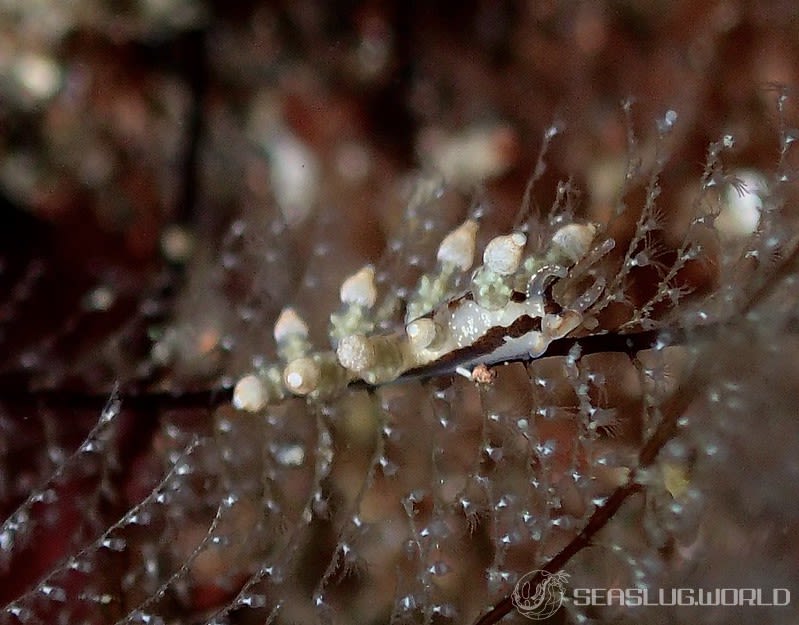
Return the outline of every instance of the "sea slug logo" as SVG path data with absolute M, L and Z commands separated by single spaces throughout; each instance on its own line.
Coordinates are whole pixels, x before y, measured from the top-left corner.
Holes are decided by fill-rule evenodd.
M 553 615 L 561 606 L 565 589 L 569 575 L 564 572 L 550 573 L 546 571 L 533 570 L 527 573 L 519 579 L 512 594 L 512 602 L 520 614 L 532 620 L 543 620 Z

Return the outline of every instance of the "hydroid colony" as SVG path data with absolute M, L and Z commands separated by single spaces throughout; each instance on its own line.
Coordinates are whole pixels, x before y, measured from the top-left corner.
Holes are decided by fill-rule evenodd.
M 231 342 L 230 356 L 250 363 L 250 371 L 231 383 L 233 406 L 216 404 L 196 436 L 187 437 L 180 412 L 166 413 L 152 457 L 168 469 L 123 516 L 5 607 L 2 622 L 45 622 L 53 613 L 69 623 L 85 611 L 113 612 L 112 621 L 127 625 L 160 622 L 189 611 L 208 624 L 256 620 L 344 622 L 354 613 L 359 622 L 467 622 L 484 613 L 491 623 L 507 609 L 514 583 L 531 569 L 565 570 L 585 588 L 615 580 L 656 585 L 694 570 L 702 525 L 716 523 L 720 502 L 705 511 L 703 485 L 737 466 L 711 464 L 737 441 L 711 429 L 728 421 L 692 422 L 687 404 L 705 388 L 701 364 L 709 369 L 719 348 L 701 332 L 732 323 L 738 354 L 752 318 L 761 333 L 779 332 L 796 299 L 789 295 L 784 306 L 773 304 L 797 250 L 785 204 L 792 190 L 783 160 L 762 193 L 755 226 L 725 235 L 713 222 L 736 207 L 726 190 L 738 183 L 721 158 L 735 143 L 726 136 L 710 145 L 689 222 L 669 244 L 670 217 L 657 206 L 665 155 L 650 164 L 643 207 L 624 205 L 607 224 L 574 218 L 574 187 L 561 183 L 550 215 L 539 211 L 478 246 L 483 219 L 474 209 L 450 230 L 441 226 L 428 264 L 408 288 L 378 260 L 341 281 L 336 309 L 327 313 L 327 345 L 314 344 L 310 325 L 288 301 L 270 328 L 277 358 L 266 364 L 264 339 L 246 356 L 247 341 Z M 22 523 L 38 506 L 58 503 L 57 487 L 44 486 L 4 523 L 2 538 L 18 554 L 36 530 Z M 73 472 L 105 445 L 121 413 L 115 398 L 86 442 L 64 466 Z M 440 213 L 436 194 L 417 193 L 407 209 L 408 224 L 422 222 L 419 212 Z M 204 343 L 203 316 L 193 316 L 165 337 L 186 335 Z M 123 591 L 108 587 L 107 562 L 121 562 Z M 734 393 L 724 407 L 743 419 L 754 414 Z M 558 358 L 541 358 L 563 339 L 574 341 Z M 718 374 L 727 394 L 744 382 Z M 666 142 L 674 114 L 659 125 L 659 141 Z M 205 614 L 200 592 L 211 590 L 216 602 Z M 602 350 L 589 350 L 587 339 L 611 337 Z M 645 504 L 621 505 L 645 489 Z M 567 604 L 575 623 L 590 616 Z M 722 515 L 727 523 L 739 512 L 733 508 Z M 713 388 L 709 402 L 726 396 Z M 768 417 L 784 426 L 776 409 Z

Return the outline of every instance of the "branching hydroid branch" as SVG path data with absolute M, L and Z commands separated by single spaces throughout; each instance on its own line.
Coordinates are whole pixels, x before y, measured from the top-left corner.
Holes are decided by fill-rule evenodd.
M 579 337 L 567 337 L 553 341 L 546 352 L 535 358 L 566 355 L 577 345 L 582 355 L 604 352 L 619 352 L 631 354 L 654 347 L 660 341 L 667 340 L 668 344 L 678 344 L 686 338 L 684 330 L 670 330 L 655 330 L 626 334 L 616 334 L 612 333 Z M 123 402 L 123 408 L 141 410 L 166 410 L 180 408 L 204 408 L 211 409 L 231 402 L 233 391 L 231 387 L 218 387 L 190 390 L 153 390 L 120 386 L 119 395 Z M 0 383 L 0 403 L 15 408 L 35 406 L 49 407 L 58 406 L 71 409 L 100 410 L 107 402 L 110 391 L 95 392 L 58 388 L 31 389 L 27 388 L 12 389 Z M 444 373 L 431 368 L 421 368 L 409 372 L 392 383 L 403 383 L 414 379 L 435 377 Z M 350 383 L 350 388 L 377 388 L 360 381 Z M 521 357 L 507 360 L 507 363 L 528 361 L 533 359 Z M 701 331 L 710 335 L 717 326 L 708 326 Z
M 651 465 L 664 445 L 674 436 L 680 418 L 696 396 L 697 390 L 700 386 L 699 381 L 693 374 L 684 378 L 689 382 L 677 389 L 668 403 L 661 408 L 662 416 L 661 422 L 639 452 L 638 466 L 631 471 L 626 483 L 616 489 L 607 500 L 594 511 L 582 531 L 557 554 L 546 563 L 528 582 L 534 587 L 541 581 L 544 573 L 554 573 L 560 570 L 581 550 L 591 545 L 594 538 L 599 531 L 606 526 L 627 499 L 644 487 L 637 481 L 640 471 Z M 477 621 L 475 625 L 491 625 L 498 622 L 513 609 L 512 597 L 508 595 L 495 605 L 490 611 Z
M 632 470 L 625 484 L 617 488 L 603 504 L 597 507 L 581 532 L 529 579 L 530 585 L 534 587 L 542 581 L 544 573 L 552 574 L 562 569 L 572 557 L 591 544 L 597 533 L 607 525 L 626 500 L 644 487 L 638 480 L 641 471 L 653 464 L 661 450 L 676 433 L 680 419 L 701 390 L 705 381 L 706 371 L 700 366 L 694 366 L 692 371 L 683 378 L 684 382 L 673 393 L 670 400 L 660 407 L 662 418 L 654 432 L 647 440 L 639 452 L 637 467 Z M 643 332 L 631 335 L 602 335 L 583 337 L 589 341 L 578 339 L 563 339 L 555 344 L 558 354 L 571 342 L 593 353 L 597 351 L 620 351 L 625 339 L 630 340 L 629 347 L 635 346 L 642 350 L 653 346 L 661 332 Z M 799 255 L 799 246 L 792 244 L 789 251 L 779 265 L 750 296 L 742 310 L 743 314 L 751 312 L 756 306 L 770 295 L 795 268 Z M 508 614 L 514 605 L 509 594 L 477 621 L 475 625 L 492 625 Z M 711 333 L 717 336 L 728 324 L 713 324 L 688 332 L 684 330 L 677 332 L 682 343 L 689 335 L 694 339 L 697 332 L 707 337 Z M 790 324 L 792 332 L 795 324 Z

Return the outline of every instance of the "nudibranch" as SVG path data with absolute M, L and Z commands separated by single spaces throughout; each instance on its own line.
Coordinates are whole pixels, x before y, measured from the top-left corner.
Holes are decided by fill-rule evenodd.
M 598 227 L 591 223 L 571 223 L 556 229 L 543 253 L 524 255 L 528 242 L 525 232 L 518 231 L 492 238 L 484 248 L 481 264 L 468 276 L 474 262 L 478 224 L 470 218 L 446 235 L 438 249 L 436 270 L 422 277 L 405 304 L 405 322 L 402 330 L 388 334 L 375 333 L 380 317 L 374 267 L 368 265 L 343 281 L 340 291 L 341 309 L 330 316 L 331 350 L 314 351 L 308 340 L 308 327 L 292 308 L 283 309 L 273 331 L 280 363 L 267 366 L 240 379 L 234 389 L 233 404 L 239 409 L 254 412 L 290 396 L 324 399 L 334 397 L 350 384 L 358 381 L 371 385 L 385 384 L 404 376 L 458 372 L 471 376 L 477 381 L 490 379 L 486 367 L 511 360 L 541 356 L 552 341 L 567 336 L 589 320 L 584 315 L 605 289 L 602 277 L 594 277 L 589 267 L 613 248 L 613 239 L 598 237 Z M 573 275 L 592 278 L 588 287 L 583 279 L 573 281 L 582 287 L 560 289 L 557 296 L 553 294 L 558 283 Z

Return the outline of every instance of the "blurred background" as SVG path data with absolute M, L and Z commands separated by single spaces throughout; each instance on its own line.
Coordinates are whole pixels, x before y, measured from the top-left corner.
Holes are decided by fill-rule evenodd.
M 317 463 L 283 487 L 298 494 L 267 498 L 264 483 L 291 473 L 302 445 L 312 447 L 316 414 L 291 403 L 257 427 L 224 409 L 209 411 L 214 389 L 228 389 L 236 377 L 275 355 L 270 332 L 277 313 L 289 303 L 303 312 L 316 345 L 327 345 L 327 321 L 342 278 L 367 262 L 384 259 L 380 281 L 410 284 L 429 266 L 440 236 L 472 210 L 485 218 L 480 241 L 511 227 L 532 173 L 541 174 L 531 200 L 536 211 L 547 212 L 563 179 L 581 191 L 574 212 L 603 224 L 611 218 L 621 188 L 632 198 L 645 198 L 644 178 L 629 187 L 625 177 L 649 169 L 665 122 L 672 129 L 660 201 L 679 236 L 711 143 L 729 134 L 736 139 L 725 165 L 753 190 L 765 185 L 780 157 L 777 85 L 795 85 L 799 76 L 799 6 L 792 0 L 652 1 L 357 1 L 0 0 L 0 517 L 0 604 L 24 597 L 28 617 L 6 610 L 8 622 L 45 620 L 58 612 L 63 622 L 137 622 L 132 605 L 164 602 L 158 590 L 175 570 L 185 579 L 168 592 L 163 622 L 199 622 L 230 602 L 249 575 L 261 574 L 272 545 L 262 537 L 300 519 L 305 501 L 331 489 Z M 125 575 L 86 575 L 106 590 L 94 590 L 93 606 L 50 612 L 41 590 L 22 595 L 67 555 L 91 544 L 175 469 L 197 433 L 215 451 L 197 452 L 195 478 L 161 521 L 143 521 L 137 540 L 133 556 L 123 547 L 91 561 L 98 571 L 125 561 Z M 382 622 L 406 609 L 405 596 L 429 605 L 425 618 L 449 623 L 474 616 L 513 579 L 499 574 L 495 585 L 465 602 L 457 616 L 395 589 L 389 579 L 359 585 L 349 577 L 330 609 L 351 622 Z M 354 440 L 353 463 L 336 466 L 342 501 L 374 510 L 400 495 L 389 488 L 371 503 L 344 482 L 371 472 L 370 402 L 357 395 L 335 409 L 350 415 L 335 440 Z M 421 171 L 445 182 L 438 203 L 417 231 L 406 227 L 404 211 Z M 486 529 L 463 554 L 467 572 L 440 592 L 480 586 L 495 536 Z M 286 586 L 286 623 L 316 614 L 307 603 L 327 560 Z M 91 430 L 115 383 L 130 391 L 163 393 L 114 417 L 112 429 Z M 195 565 L 194 544 L 236 532 L 261 536 L 262 551 L 241 547 Z M 312 562 L 314 550 L 327 554 L 350 529 L 315 529 L 301 550 L 289 540 L 283 550 Z M 377 410 L 422 420 L 415 403 L 389 391 Z M 216 505 L 231 493 L 243 500 L 256 491 L 261 499 L 237 509 L 231 520 L 214 522 Z M 458 406 L 478 431 L 481 408 L 447 388 L 443 408 Z M 282 521 L 258 526 L 263 501 L 284 506 Z M 392 574 L 395 557 L 378 551 L 369 557 Z M 264 427 L 280 444 L 261 458 Z M 173 400 L 188 390 L 199 393 L 199 407 Z M 392 464 L 413 462 L 402 442 Z M 539 151 L 549 142 L 545 168 L 537 168 Z M 87 434 L 103 453 L 80 447 Z M 235 471 L 224 464 L 240 455 Z M 78 588 L 71 578 L 57 588 Z
M 540 194 L 542 206 L 549 206 L 556 180 L 572 177 L 585 197 L 581 212 L 604 222 L 626 169 L 629 129 L 637 130 L 645 147 L 654 134 L 654 121 L 671 109 L 678 113 L 675 142 L 680 154 L 669 175 L 690 185 L 709 144 L 729 132 L 737 141 L 733 159 L 749 170 L 776 162 L 774 134 L 763 130 L 775 120 L 775 84 L 795 84 L 799 59 L 799 12 L 793 2 L 531 2 L 203 2 L 184 0 L 36 2 L 4 2 L 0 16 L 0 191 L 3 201 L 1 289 L 10 296 L 2 314 L 2 369 L 60 378 L 101 335 L 129 320 L 141 289 L 166 264 L 182 264 L 194 239 L 215 246 L 238 215 L 278 210 L 302 259 L 308 257 L 308 236 L 295 236 L 332 212 L 338 236 L 347 239 L 333 283 L 364 260 L 377 258 L 401 217 L 409 173 L 422 166 L 443 172 L 449 184 L 468 190 L 482 183 L 498 224 L 506 227 L 516 213 L 547 128 L 569 129 L 550 149 Z M 302 260 L 272 275 L 265 295 L 276 308 L 305 265 Z M 621 102 L 635 101 L 628 125 Z M 91 373 L 107 384 L 119 372 Z

